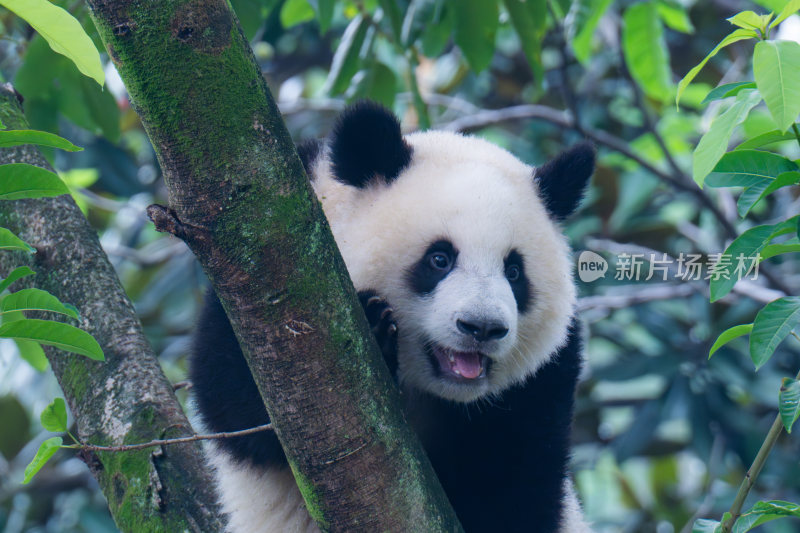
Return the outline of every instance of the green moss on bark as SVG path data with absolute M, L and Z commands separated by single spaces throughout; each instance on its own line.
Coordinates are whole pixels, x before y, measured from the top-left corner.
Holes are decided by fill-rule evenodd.
M 227 311 L 311 513 L 325 530 L 400 530 L 453 531 L 459 527 L 418 441 L 403 423 L 397 394 L 373 341 L 356 296 L 321 209 L 308 184 L 290 138 L 253 57 L 226 0 L 169 0 L 146 4 L 121 0 L 89 0 L 99 32 L 116 64 L 157 153 L 170 193 L 170 209 L 151 209 L 156 225 L 183 238 L 197 255 Z
M 101 363 L 50 348 L 45 351 L 78 425 L 78 435 L 82 441 L 100 445 L 127 442 L 146 442 L 161 435 L 166 429 L 188 435 L 191 429 L 141 330 L 141 325 L 98 241 L 96 233 L 88 224 L 70 196 L 0 203 L 0 226 L 7 227 L 38 249 L 34 256 L 8 253 L 0 253 L 0 276 L 20 264 L 29 264 L 37 274 L 20 282 L 33 284 L 76 306 L 82 315 L 79 326 L 98 339 L 107 360 Z M 131 532 L 222 531 L 223 525 L 207 469 L 203 468 L 200 445 L 196 444 L 172 448 L 167 455 L 157 449 L 131 453 L 80 454 L 103 489 L 112 515 L 122 531 Z M 27 125 L 12 90 L 4 86 L 0 91 L 0 118 L 10 129 L 25 129 Z M 0 163 L 23 162 L 47 168 L 47 163 L 33 146 L 0 149 Z

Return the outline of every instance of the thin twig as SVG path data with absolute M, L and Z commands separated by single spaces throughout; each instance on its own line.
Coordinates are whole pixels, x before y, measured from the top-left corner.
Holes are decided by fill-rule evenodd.
M 568 68 L 568 50 L 571 48 L 568 45 L 563 22 L 558 22 L 555 33 L 557 36 L 558 42 L 556 48 L 558 49 L 560 58 L 559 72 L 561 80 L 560 87 L 560 91 L 566 107 L 572 112 L 574 128 L 577 132 L 582 133 L 580 112 L 576 96 L 569 81 Z M 548 9 L 553 19 L 558 21 L 559 17 L 553 11 L 552 5 L 548 2 Z
M 800 143 L 800 129 L 799 131 L 796 123 L 791 125 L 796 138 L 798 142 L 799 145 Z
M 783 428 L 783 422 L 779 413 L 775 419 L 751 466 L 746 473 L 730 509 L 731 517 L 722 524 L 722 529 L 723 533 L 729 533 L 741 513 L 745 501 L 764 465 L 775 443 L 782 432 Z M 800 372 L 797 373 L 796 380 L 800 380 Z
M 634 96 L 634 102 L 641 112 L 644 126 L 646 131 L 652 135 L 659 147 L 674 175 L 677 176 L 685 176 L 684 172 L 677 164 L 666 144 L 650 114 L 640 89 L 637 84 L 633 79 L 625 63 L 624 56 L 621 55 L 620 59 L 621 65 L 621 69 L 630 86 Z
M 85 451 L 116 452 L 134 451 L 154 447 L 167 445 L 187 443 L 205 440 L 213 440 L 244 436 L 264 431 L 273 429 L 272 424 L 263 425 L 243 430 L 185 437 L 170 439 L 158 439 L 145 443 L 128 445 L 108 446 L 102 446 L 80 443 L 62 446 L 63 448 L 78 449 Z

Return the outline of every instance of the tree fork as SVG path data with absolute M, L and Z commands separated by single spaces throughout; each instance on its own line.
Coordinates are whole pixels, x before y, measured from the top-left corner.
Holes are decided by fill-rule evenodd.
M 169 208 L 155 206 L 149 210 L 156 224 L 185 240 L 199 260 L 227 312 L 311 514 L 324 531 L 453 531 L 461 528 L 416 437 L 404 423 L 399 406 L 399 396 L 382 361 L 321 208 L 308 183 L 293 144 L 238 23 L 225 0 L 167 0 L 148 4 L 119 0 L 88 0 L 97 28 L 124 82 L 156 151 L 170 193 Z
M 6 252 L 0 253 L 0 271 L 7 273 L 20 264 L 29 264 L 38 274 L 23 281 L 50 292 L 63 301 L 74 304 L 81 313 L 80 327 L 90 333 L 98 340 L 106 356 L 106 362 L 94 362 L 84 357 L 49 348 L 45 351 L 77 423 L 80 439 L 93 443 L 111 445 L 190 435 L 193 431 L 160 367 L 154 352 L 143 334 L 139 320 L 93 230 L 70 195 L 60 197 L 0 202 L 0 226 L 7 227 L 37 249 L 36 255 Z M 160 532 L 191 531 L 199 533 L 222 531 L 224 526 L 208 470 L 203 466 L 201 445 L 194 443 L 123 453 L 83 451 L 79 454 L 100 484 L 114 519 L 120 529 L 127 532 Z M 14 89 L 0 85 L 0 119 L 10 129 L 28 129 Z M 27 163 L 52 170 L 36 147 L 28 146 L 0 149 L 0 163 Z

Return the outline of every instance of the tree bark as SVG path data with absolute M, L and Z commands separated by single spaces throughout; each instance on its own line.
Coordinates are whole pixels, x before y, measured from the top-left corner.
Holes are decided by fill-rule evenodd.
M 46 348 L 46 353 L 77 424 L 79 438 L 85 442 L 108 445 L 145 442 L 153 439 L 192 435 L 192 430 L 142 330 L 139 320 L 97 238 L 70 195 L 60 197 L 0 202 L 0 226 L 6 227 L 37 249 L 35 256 L 6 252 L 0 253 L 0 271 L 6 274 L 16 266 L 27 263 L 37 273 L 30 283 L 76 306 L 81 314 L 80 327 L 95 337 L 105 353 L 106 362 L 94 362 L 85 357 Z M 208 470 L 203 466 L 201 444 L 193 443 L 124 453 L 85 452 L 80 455 L 100 484 L 114 519 L 120 529 L 127 532 L 163 532 L 192 531 L 202 533 L 222 531 L 223 523 Z M 0 120 L 10 129 L 28 129 L 14 89 L 0 85 Z M 29 145 L 0 150 L 0 163 L 28 163 L 52 170 L 36 148 Z
M 324 531 L 451 531 L 461 529 L 419 443 L 402 418 L 397 392 L 373 340 L 321 208 L 308 183 L 290 137 L 236 19 L 225 0 L 170 0 L 142 3 L 123 0 L 88 0 L 97 28 L 125 84 L 159 158 L 170 194 L 170 209 L 153 206 L 150 213 L 158 229 L 168 231 L 186 241 L 202 264 L 227 312 L 311 514 Z

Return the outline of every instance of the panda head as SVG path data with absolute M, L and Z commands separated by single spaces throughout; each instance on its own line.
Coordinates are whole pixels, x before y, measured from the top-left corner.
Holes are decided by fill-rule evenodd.
M 430 131 L 403 136 L 396 116 L 379 106 L 363 102 L 345 110 L 322 153 L 308 166 L 316 190 L 357 290 L 375 290 L 392 305 L 398 327 L 398 377 L 403 390 L 427 392 L 446 399 L 469 402 L 494 395 L 534 374 L 565 342 L 575 303 L 570 250 L 558 224 L 577 208 L 594 167 L 594 148 L 581 143 L 540 168 L 529 167 L 501 148 L 480 139 L 447 132 Z

